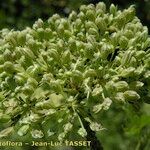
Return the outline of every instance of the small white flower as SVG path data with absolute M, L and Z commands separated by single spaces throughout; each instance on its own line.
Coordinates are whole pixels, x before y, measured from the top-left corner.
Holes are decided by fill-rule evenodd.
M 42 138 L 44 135 L 42 131 L 40 130 L 32 130 L 31 133 L 32 137 L 35 138 Z

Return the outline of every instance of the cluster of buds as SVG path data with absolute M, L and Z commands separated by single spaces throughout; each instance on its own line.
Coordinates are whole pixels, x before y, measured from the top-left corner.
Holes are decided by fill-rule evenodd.
M 135 101 L 140 103 L 143 101 L 149 102 L 150 98 L 150 64 L 150 39 L 147 27 L 143 26 L 140 21 L 135 15 L 135 10 L 133 6 L 120 12 L 117 7 L 112 4 L 108 10 L 105 4 L 101 2 L 95 6 L 91 4 L 86 6 L 81 6 L 78 14 L 74 11 L 66 18 L 62 18 L 56 14 L 49 18 L 47 22 L 44 22 L 40 19 L 36 21 L 32 28 L 28 27 L 21 31 L 17 31 L 5 29 L 0 31 L 0 122 L 9 127 L 0 132 L 1 137 L 6 136 L 14 130 L 18 130 L 18 135 L 22 136 L 29 133 L 35 138 L 41 138 L 44 136 L 57 136 L 59 140 L 63 140 L 67 135 L 72 133 L 73 131 L 83 137 L 87 135 L 80 116 L 81 112 L 83 116 L 89 122 L 91 129 L 97 131 L 102 129 L 101 125 L 87 114 L 87 109 L 92 114 L 97 115 L 102 111 L 109 110 L 113 103 L 120 103 L 123 105 L 126 103 Z M 41 126 L 45 127 L 42 130 Z

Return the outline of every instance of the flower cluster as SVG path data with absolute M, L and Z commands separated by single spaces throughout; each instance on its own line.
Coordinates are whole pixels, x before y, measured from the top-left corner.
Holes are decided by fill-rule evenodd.
M 148 101 L 150 98 L 150 71 L 150 39 L 147 27 L 143 26 L 140 21 L 135 15 L 135 8 L 132 6 L 122 11 L 112 4 L 108 10 L 104 3 L 100 2 L 95 6 L 91 4 L 87 6 L 81 6 L 78 14 L 74 11 L 66 18 L 61 18 L 57 13 L 49 18 L 47 22 L 44 22 L 40 19 L 36 21 L 32 28 L 27 27 L 25 30 L 19 31 L 4 29 L 0 31 L 0 118 L 0 122 L 10 127 L 1 131 L 1 137 L 6 136 L 11 132 L 16 129 L 18 130 L 18 135 L 23 136 L 29 131 L 34 138 L 42 138 L 44 135 L 51 136 L 57 135 L 59 140 L 64 139 L 70 131 L 77 128 L 77 133 L 84 137 L 87 134 L 83 124 L 81 116 L 89 123 L 92 130 L 97 131 L 101 130 L 102 126 L 92 118 L 90 114 L 98 114 L 102 111 L 108 110 L 113 103 L 120 103 L 123 105 L 128 102 L 137 102 Z M 48 128 L 47 133 L 40 128 L 42 125 Z

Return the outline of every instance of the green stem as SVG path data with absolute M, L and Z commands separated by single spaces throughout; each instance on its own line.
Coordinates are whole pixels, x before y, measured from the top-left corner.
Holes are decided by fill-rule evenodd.
M 46 134 L 44 132 L 44 137 L 42 138 L 43 142 L 47 142 L 46 135 L 45 137 Z M 44 131 L 42 124 L 39 124 L 39 126 L 42 132 L 43 131 Z M 49 146 L 45 146 L 45 150 L 49 150 Z
M 96 133 L 95 132 L 91 130 L 89 123 L 90 122 L 87 122 L 79 113 L 79 115 L 81 119 L 85 129 L 87 132 L 87 136 L 86 137 L 87 141 L 91 141 L 90 148 L 92 150 L 103 150 L 102 144 L 100 142 L 96 136 Z
M 90 149 L 93 150 L 103 150 L 103 149 L 102 145 L 96 136 L 96 133 L 92 130 L 91 130 L 89 122 L 87 122 L 81 114 L 74 110 L 76 109 L 73 107 L 72 107 L 75 113 L 78 115 L 79 121 L 81 125 L 81 127 L 85 129 L 87 133 L 86 139 L 88 140 L 86 141 L 91 141 L 90 145 Z

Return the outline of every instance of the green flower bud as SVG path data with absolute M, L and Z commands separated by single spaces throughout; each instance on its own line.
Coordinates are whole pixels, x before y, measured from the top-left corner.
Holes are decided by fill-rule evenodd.
M 11 74 L 15 72 L 15 69 L 13 63 L 9 61 L 6 61 L 3 66 L 3 68 L 6 73 L 10 73 Z
M 0 72 L 1 74 L 4 70 L 3 65 L 0 65 Z
M 17 93 L 21 91 L 21 86 L 17 86 L 15 89 L 15 93 Z
M 116 17 L 115 19 L 115 23 L 114 23 L 117 28 L 121 29 L 125 24 L 126 20 L 124 14 L 121 13 L 121 14 Z
M 52 89 L 56 92 L 61 93 L 62 92 L 62 88 L 60 82 L 60 80 L 52 81 L 51 79 L 50 85 Z
M 126 22 L 128 22 L 132 20 L 133 20 L 133 19 L 135 16 L 135 8 L 132 6 L 130 6 L 126 11 L 125 9 L 124 14 L 126 18 Z
M 30 85 L 35 88 L 36 86 L 37 88 L 38 83 L 35 79 L 30 77 L 29 79 L 28 77 L 27 84 Z
M 5 61 L 10 61 L 12 58 L 12 52 L 9 50 L 7 48 L 3 54 L 3 58 L 4 56 Z
M 83 41 L 84 39 L 84 34 L 82 33 L 78 33 L 77 35 L 77 39 Z
M 61 59 L 63 62 L 63 64 L 67 64 L 70 63 L 71 58 L 70 54 L 71 55 L 70 51 L 65 51 L 62 56 L 62 59 Z
M 85 57 L 91 59 L 93 56 L 94 55 L 93 48 L 92 44 L 88 43 L 84 46 L 86 46 L 83 52 Z
M 121 34 L 120 36 L 120 32 L 116 33 L 117 32 L 114 32 L 111 37 L 111 43 L 116 46 L 118 45 L 118 41 L 119 41 Z M 114 28 L 114 27 L 113 26 L 113 28 Z
M 113 4 L 111 4 L 110 9 L 110 13 L 114 15 L 112 16 L 115 16 L 117 11 L 117 7 Z
M 137 67 L 138 68 L 134 71 L 133 75 L 134 73 L 134 76 L 138 76 L 143 74 L 145 71 L 145 70 L 144 66 L 141 66 Z
M 45 38 L 44 36 L 45 34 L 44 35 L 45 30 L 42 28 L 38 28 L 37 31 L 37 33 L 39 37 L 40 40 L 41 38 L 41 40 Z
M 81 11 L 78 15 L 78 16 L 82 21 L 82 22 L 86 20 L 87 19 L 85 14 L 82 12 Z
M 31 50 L 27 48 L 23 48 L 22 51 L 23 55 L 24 54 L 26 58 L 33 59 L 35 58 L 34 54 Z
M 24 73 L 17 73 L 19 74 L 15 75 L 14 80 L 15 78 L 15 82 L 19 85 L 24 85 L 26 81 L 26 77 Z
M 104 14 L 103 10 L 99 9 L 97 10 L 96 11 L 96 16 L 99 17 L 103 17 L 104 15 Z
M 0 55 L 0 64 L 3 64 L 5 60 L 4 61 L 4 56 L 2 55 Z
M 80 11 L 84 13 L 86 13 L 87 9 L 87 6 L 85 5 L 81 5 L 80 7 Z
M 0 92 L 0 102 L 4 100 L 5 98 L 2 92 Z
M 95 8 L 94 4 L 91 4 L 87 5 L 87 10 L 95 10 Z
M 29 85 L 25 85 L 22 89 L 23 93 L 26 95 L 32 95 L 34 91 L 34 90 L 33 86 Z
M 55 107 L 59 107 L 63 104 L 64 98 L 61 94 L 58 95 L 54 93 L 50 95 L 50 99 L 51 105 L 52 106 L 55 108 Z
M 14 34 L 17 34 L 12 32 L 12 34 L 10 31 L 6 37 L 6 41 L 11 45 L 14 47 L 18 44 L 17 43 L 16 39 L 17 35 Z
M 48 19 L 48 23 L 52 22 L 50 21 L 55 22 L 57 20 L 61 19 L 59 14 L 55 14 L 53 15 L 52 16 L 52 17 Z
M 105 60 L 106 60 L 106 59 L 110 53 L 111 54 L 114 50 L 114 46 L 106 43 L 104 43 L 101 48 L 101 58 Z
M 135 57 L 132 57 L 130 62 L 130 66 L 136 67 L 137 65 L 137 61 Z
M 50 100 L 46 100 L 48 101 L 37 102 L 35 105 L 36 108 L 39 109 L 47 109 L 51 108 L 51 107 L 50 103 L 51 104 Z
M 124 95 L 125 99 L 128 101 L 132 101 L 140 99 L 140 95 L 136 93 L 138 92 L 134 91 L 130 90 L 131 91 L 125 91 L 123 95 Z
M 49 50 L 50 55 L 54 60 L 58 61 L 59 59 L 59 55 L 56 49 L 50 49 L 50 52 Z
M 53 79 L 53 75 L 50 73 L 48 74 L 44 74 L 42 80 L 42 82 L 49 82 Z
M 146 71 L 146 73 L 144 75 L 145 78 L 148 79 L 150 78 L 150 71 Z
M 149 41 L 150 43 L 150 38 L 148 38 L 148 31 L 147 26 L 145 30 L 144 28 L 144 30 L 140 35 L 141 40 L 139 40 L 145 42 L 146 46 L 149 46 L 150 45 Z
M 86 16 L 88 20 L 94 21 L 95 19 L 95 11 L 93 10 L 89 10 L 86 12 Z
M 86 70 L 83 76 L 85 77 L 83 78 L 94 77 L 97 75 L 97 74 L 95 70 L 93 69 L 90 69 Z
M 135 57 L 139 60 L 143 58 L 144 58 L 144 57 L 146 54 L 146 52 L 141 50 L 136 52 L 136 56 Z
M 114 85 L 116 89 L 116 90 L 120 92 L 121 90 L 121 92 L 126 91 L 129 87 L 127 82 L 123 81 L 117 81 L 119 82 L 115 83 L 115 85 Z
M 68 19 L 71 21 L 74 21 L 77 17 L 77 13 L 74 11 L 72 11 L 69 15 Z
M 67 19 L 61 19 L 61 23 L 63 26 L 65 30 L 69 30 L 69 23 Z
M 9 115 L 5 114 L 0 114 L 0 122 L 2 123 L 6 123 L 10 121 L 11 119 L 11 117 Z
M 1 131 L 0 132 L 0 138 L 8 136 L 14 129 L 14 127 L 9 127 L 5 129 Z
M 150 38 L 147 38 L 144 44 L 144 49 L 147 49 L 145 48 L 150 47 Z
M 144 84 L 143 82 L 138 81 L 134 81 L 129 84 L 131 85 L 129 85 L 131 89 L 139 90 Z
M 42 74 L 43 74 L 42 68 L 38 65 L 36 63 L 36 65 L 28 67 L 26 71 L 28 73 L 33 76 L 37 77 Z
M 117 100 L 119 102 L 124 103 L 125 102 L 124 93 L 120 92 L 118 92 L 117 94 L 116 92 L 115 100 Z
M 106 29 L 107 29 L 107 25 L 103 18 L 97 17 L 95 21 L 95 22 L 97 26 L 100 30 L 103 34 Z
M 28 46 L 36 56 L 38 53 L 38 51 L 41 47 L 41 43 L 38 42 L 38 41 L 31 39 L 30 39 L 27 41 L 28 45 Z
M 19 136 L 24 136 L 26 133 L 27 135 L 27 133 L 29 129 L 29 125 L 24 125 L 17 131 L 19 132 L 17 132 Z
M 0 88 L 4 90 L 4 89 L 8 87 L 7 86 L 6 82 L 2 81 L 4 82 L 1 82 Z
M 85 25 L 86 29 L 89 30 L 91 28 L 97 29 L 98 31 L 98 29 L 94 22 L 90 21 L 88 21 Z
M 66 30 L 64 32 L 64 37 L 67 41 L 71 36 L 72 38 L 72 33 L 70 31 Z
M 110 93 L 114 92 L 115 87 L 114 86 L 114 81 L 111 81 L 107 82 L 105 86 L 106 90 L 110 92 Z
M 99 34 L 98 30 L 97 30 L 94 28 L 90 28 L 88 32 L 91 36 L 92 34 L 97 40 L 99 38 Z M 87 37 L 89 37 L 88 35 Z M 95 40 L 95 42 L 96 42 L 96 41 Z
M 14 52 L 14 58 L 16 59 L 20 59 L 22 55 L 22 49 L 20 47 L 16 47 L 15 51 Z
M 96 41 L 95 37 L 93 36 L 95 35 L 87 35 L 87 42 L 93 44 L 91 45 L 95 45 Z
M 8 76 L 8 72 L 7 74 L 4 70 L 1 74 L 0 72 L 0 78 L 4 78 Z M 1 69 L 3 69 L 2 67 Z
M 127 47 L 128 43 L 128 39 L 126 37 L 122 36 L 119 41 L 120 47 L 124 49 L 125 48 Z
M 125 52 L 123 57 L 122 58 L 122 62 L 120 63 L 124 66 L 128 66 L 130 64 L 131 60 L 132 57 L 135 52 L 133 50 L 129 50 Z
M 101 78 L 102 77 L 104 72 L 104 68 L 101 66 L 97 69 L 96 73 L 97 71 L 97 76 Z
M 105 3 L 101 2 L 99 2 L 96 6 L 96 10 L 100 10 L 99 9 L 103 11 L 104 14 L 106 11 L 106 7 Z
M 134 34 L 132 30 L 125 30 L 124 32 L 124 36 L 128 38 L 129 39 L 133 38 L 134 36 Z
M 44 37 L 47 41 L 48 40 L 52 38 L 53 37 L 52 34 L 52 30 L 48 28 L 45 29 Z
M 134 67 L 130 67 L 126 69 L 124 69 L 120 72 L 118 72 L 120 76 L 128 78 L 129 77 L 134 75 L 135 68 Z
M 42 28 L 44 24 L 42 20 L 40 19 L 38 19 L 33 26 L 33 30 L 34 29 Z
M 25 33 L 21 32 L 19 32 L 17 36 L 17 41 L 18 45 L 24 45 L 26 41 L 26 37 Z
M 65 30 L 63 25 L 61 24 L 60 24 L 57 29 L 58 34 L 61 36 L 64 34 L 64 30 Z
M 72 76 L 74 79 L 74 81 L 79 82 L 81 82 L 83 78 L 83 74 L 79 71 L 78 70 L 74 70 L 73 72 L 72 70 Z
M 68 45 L 69 47 L 71 52 L 76 50 L 77 46 L 76 45 L 76 40 L 73 38 L 69 38 Z

